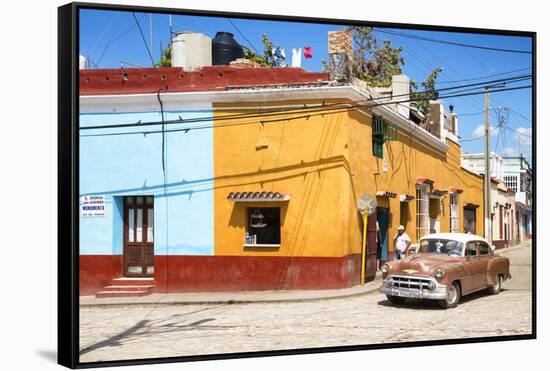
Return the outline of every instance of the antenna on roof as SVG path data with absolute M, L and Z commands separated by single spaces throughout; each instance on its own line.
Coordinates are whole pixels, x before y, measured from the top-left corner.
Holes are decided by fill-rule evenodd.
M 150 52 L 151 56 L 153 52 L 153 34 L 152 17 L 152 13 L 150 13 Z M 153 66 L 154 68 L 154 63 Z
M 173 15 L 169 14 L 169 33 L 170 33 L 169 38 L 169 42 L 171 45 L 172 35 L 173 37 L 172 20 L 172 16 Z

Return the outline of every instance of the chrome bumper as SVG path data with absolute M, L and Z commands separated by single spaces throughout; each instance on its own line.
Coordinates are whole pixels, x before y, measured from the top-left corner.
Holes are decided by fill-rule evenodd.
M 382 287 L 380 287 L 379 292 L 385 295 L 409 298 L 422 299 L 439 300 L 447 298 L 447 287 L 443 285 L 436 283 L 436 287 L 431 290 L 425 287 L 419 288 L 411 288 L 397 287 L 390 285 L 389 281 L 386 278 L 383 282 Z

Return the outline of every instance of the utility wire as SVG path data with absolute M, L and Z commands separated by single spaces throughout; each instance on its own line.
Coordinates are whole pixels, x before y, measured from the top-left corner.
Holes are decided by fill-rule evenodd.
M 338 109 L 333 110 L 330 112 L 310 113 L 293 117 L 287 117 L 270 120 L 258 120 L 221 125 L 207 125 L 174 129 L 170 130 L 158 131 L 123 132 L 115 133 L 95 134 L 81 135 L 81 137 L 103 136 L 126 135 L 132 135 L 141 134 L 145 135 L 150 134 L 176 132 L 183 131 L 187 133 L 191 130 L 197 130 L 215 128 L 221 128 L 233 126 L 238 126 L 262 123 L 269 123 L 302 119 L 310 120 L 309 118 L 317 116 L 322 116 L 330 114 L 349 112 L 364 109 L 369 109 L 375 107 L 410 102 L 414 100 L 408 99 L 410 100 L 394 101 L 381 103 L 377 103 L 372 105 L 357 105 L 350 108 Z M 531 88 L 531 85 L 498 89 L 491 90 L 492 93 L 522 89 Z M 480 92 L 453 94 L 447 96 L 443 96 L 440 98 L 445 98 L 461 96 L 484 94 L 485 90 Z M 171 121 L 173 122 L 153 122 L 145 123 L 149 126 L 155 125 L 156 126 L 171 123 L 182 123 L 182 121 L 177 122 Z M 115 127 L 129 127 L 126 123 Z M 136 124 L 132 124 L 132 126 L 143 126 L 144 124 L 138 123 Z
M 156 70 L 156 68 L 153 56 L 152 56 L 150 48 L 147 46 L 147 42 L 144 35 L 140 25 L 136 16 L 134 12 L 132 12 L 132 15 L 135 21 L 138 28 L 149 57 L 152 63 L 152 65 Z
M 137 26 L 134 22 L 130 27 L 120 34 L 110 39 L 106 44 L 100 56 L 97 61 L 96 66 L 98 66 L 106 53 L 107 49 L 109 48 L 111 44 L 125 36 L 132 30 Z M 141 21 L 145 16 L 146 15 L 142 15 L 139 19 L 139 24 Z
M 467 142 L 476 141 L 484 138 L 485 136 L 486 135 L 482 135 L 480 136 L 471 138 L 462 140 L 459 140 L 459 142 Z M 494 126 L 489 131 L 489 133 L 493 132 L 498 127 Z
M 382 97 L 378 98 L 372 98 L 363 100 L 351 101 L 343 103 L 331 103 L 309 108 L 305 105 L 301 107 L 267 110 L 263 112 L 259 113 L 232 114 L 221 116 L 209 116 L 198 118 L 173 120 L 165 121 L 166 124 L 176 124 L 201 122 L 214 120 L 218 121 L 245 118 L 276 116 L 286 115 L 288 112 L 297 111 L 312 113 L 322 111 L 327 112 L 333 107 L 337 109 L 350 104 L 369 102 L 383 100 L 387 100 L 387 97 Z M 512 79 L 501 79 L 472 84 L 467 84 L 454 87 L 443 88 L 433 92 L 437 94 L 442 91 L 454 90 L 476 86 L 480 88 L 486 85 L 507 80 L 506 83 L 513 83 L 529 79 L 529 75 L 515 77 Z M 82 127 L 79 130 L 87 130 L 131 127 L 140 126 L 138 127 L 156 125 L 156 121 L 151 123 L 148 122 L 140 123 L 103 125 Z M 392 98 L 407 97 L 411 94 L 401 94 L 395 95 Z M 432 91 L 425 91 L 423 92 L 417 92 L 417 94 L 428 94 Z M 388 104 L 400 103 L 401 102 L 389 102 Z M 405 102 L 416 101 L 411 99 Z M 464 95 L 455 95 L 459 97 Z
M 230 18 L 226 18 L 235 29 L 245 40 L 254 50 L 257 53 L 255 54 L 260 54 L 256 48 L 249 40 L 240 30 Z
M 468 44 L 437 39 L 402 33 L 394 31 L 383 30 L 379 28 L 375 28 L 376 31 L 388 34 L 426 41 L 444 44 L 458 46 L 468 48 L 472 48 L 486 50 L 502 52 L 516 53 L 523 54 L 532 54 L 531 51 L 511 49 L 496 48 L 492 47 L 478 45 Z
M 505 72 L 492 74 L 478 77 L 474 78 L 463 79 L 457 80 L 450 80 L 452 81 L 446 80 L 442 81 L 438 80 L 435 82 L 438 84 L 445 84 L 452 83 L 465 82 L 479 80 L 487 78 L 491 78 L 499 76 L 506 75 L 517 72 L 530 70 L 532 68 L 529 67 L 525 68 L 517 69 Z

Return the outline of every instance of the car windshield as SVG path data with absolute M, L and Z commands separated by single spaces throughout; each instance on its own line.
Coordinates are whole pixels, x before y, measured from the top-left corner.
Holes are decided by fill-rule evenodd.
M 462 256 L 463 248 L 463 243 L 455 240 L 443 239 L 424 239 L 420 241 L 418 252 L 423 253 L 427 253 L 442 254 L 456 256 Z

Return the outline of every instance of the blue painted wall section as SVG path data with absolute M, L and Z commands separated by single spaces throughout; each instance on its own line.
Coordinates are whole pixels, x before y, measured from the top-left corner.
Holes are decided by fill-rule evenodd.
M 154 195 L 155 233 L 155 255 L 214 255 L 213 225 L 214 221 L 213 188 L 213 128 L 187 131 L 179 131 L 165 134 L 165 174 L 162 168 L 162 134 L 142 134 L 142 131 L 161 131 L 161 126 L 139 128 L 119 128 L 88 130 L 80 130 L 80 195 L 105 195 L 105 217 L 80 217 L 80 255 L 99 255 L 122 254 L 123 236 L 123 225 L 122 212 L 123 196 L 136 195 Z M 80 115 L 80 127 L 114 124 L 161 121 L 160 111 L 140 113 L 97 113 Z M 179 111 L 165 112 L 165 120 L 213 116 L 211 110 L 197 111 Z M 167 125 L 165 129 L 170 130 L 197 125 L 213 125 L 211 121 L 194 124 Z M 99 134 L 111 134 L 123 132 L 140 132 L 132 135 L 112 135 L 92 136 Z

